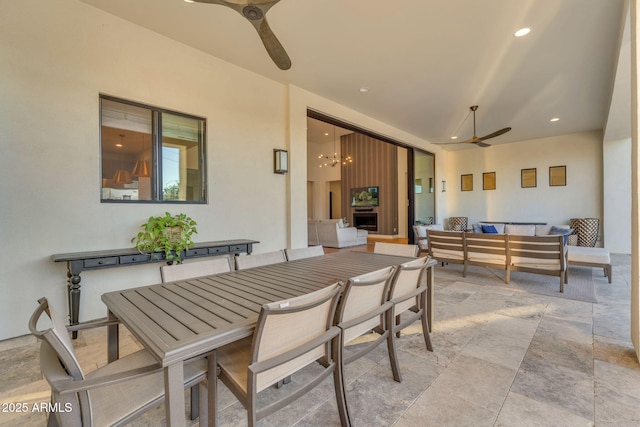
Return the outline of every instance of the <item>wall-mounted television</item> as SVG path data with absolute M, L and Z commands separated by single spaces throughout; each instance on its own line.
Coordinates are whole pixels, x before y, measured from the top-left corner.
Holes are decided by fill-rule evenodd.
M 375 186 L 371 187 L 351 188 L 351 207 L 364 207 L 379 206 L 379 186 Z

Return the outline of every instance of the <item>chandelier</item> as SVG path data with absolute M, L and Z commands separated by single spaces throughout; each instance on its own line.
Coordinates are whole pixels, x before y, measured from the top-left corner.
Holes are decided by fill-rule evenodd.
M 321 168 L 326 167 L 334 167 L 341 164 L 344 165 L 350 164 L 353 161 L 351 156 L 347 156 L 343 158 L 337 153 L 336 146 L 336 126 L 333 126 L 333 132 L 334 134 L 333 139 L 334 151 L 333 155 L 328 155 L 320 154 L 318 157 L 322 163 L 318 166 Z M 329 134 L 325 132 L 325 136 L 329 136 Z

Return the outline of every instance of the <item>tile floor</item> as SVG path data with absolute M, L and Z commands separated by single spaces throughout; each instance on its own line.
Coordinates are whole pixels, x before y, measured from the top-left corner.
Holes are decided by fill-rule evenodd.
M 600 270 L 593 270 L 598 304 L 524 292 L 501 286 L 478 285 L 473 283 L 473 268 L 466 279 L 439 280 L 436 270 L 436 319 L 432 336 L 435 352 L 427 352 L 418 327 L 401 337 L 400 360 L 404 381 L 396 384 L 392 379 L 385 345 L 346 368 L 347 396 L 355 426 L 597 426 L 621 426 L 640 425 L 640 367 L 629 339 L 630 256 L 614 255 L 613 284 L 607 284 Z M 37 344 L 30 336 L 0 342 L 0 426 L 45 426 L 46 414 L 5 412 L 10 402 L 38 403 L 48 401 L 48 387 L 39 374 Z M 339 426 L 331 378 L 309 394 L 277 413 L 261 421 L 260 426 Z M 81 336 L 76 343 L 80 362 L 89 370 L 105 363 L 105 333 L 92 331 Z M 224 386 L 220 385 L 218 424 L 224 426 L 246 426 L 246 417 L 242 408 Z M 159 406 L 131 424 L 137 426 L 164 425 L 163 408 Z M 303 373 L 281 390 L 270 389 L 261 398 L 265 401 L 294 387 Z M 124 331 L 122 341 L 127 353 L 138 346 Z

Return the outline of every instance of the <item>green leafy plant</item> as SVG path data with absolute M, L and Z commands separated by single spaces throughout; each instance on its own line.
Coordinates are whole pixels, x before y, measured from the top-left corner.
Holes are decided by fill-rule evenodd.
M 181 253 L 195 244 L 192 240 L 192 235 L 197 233 L 197 223 L 185 214 L 181 214 L 173 215 L 166 211 L 164 216 L 151 216 L 146 223 L 141 225 L 142 230 L 130 240 L 141 253 L 151 253 L 153 258 L 153 253 L 157 252 L 164 253 L 167 261 L 181 262 Z

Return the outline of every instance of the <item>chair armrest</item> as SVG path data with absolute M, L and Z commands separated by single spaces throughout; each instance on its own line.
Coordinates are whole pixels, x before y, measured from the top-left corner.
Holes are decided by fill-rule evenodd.
M 391 299 L 390 302 L 394 304 L 398 304 L 407 300 L 414 298 L 424 292 L 428 289 L 426 285 L 422 285 L 414 290 L 410 293 L 402 296 L 403 297 Z
M 77 393 L 77 392 L 90 390 L 104 386 L 115 384 L 127 381 L 163 371 L 163 368 L 159 364 L 155 364 L 107 375 L 94 377 L 82 380 L 74 380 L 70 379 L 51 381 L 51 388 L 62 395 Z
M 67 326 L 67 330 L 70 332 L 101 327 L 117 325 L 121 323 L 119 319 L 109 320 L 106 318 L 103 318 L 94 320 L 80 323 L 71 326 Z

